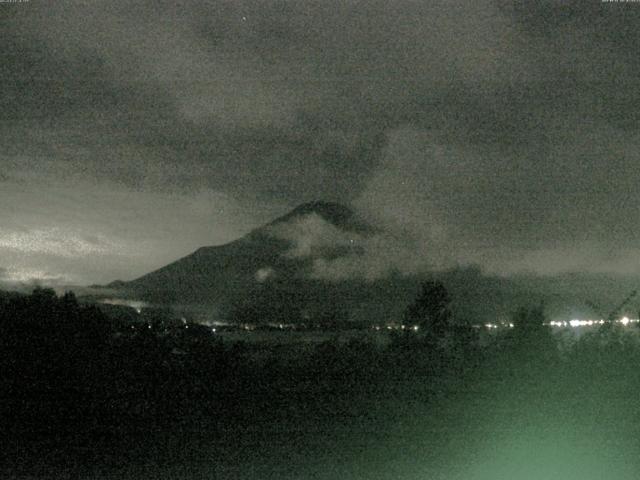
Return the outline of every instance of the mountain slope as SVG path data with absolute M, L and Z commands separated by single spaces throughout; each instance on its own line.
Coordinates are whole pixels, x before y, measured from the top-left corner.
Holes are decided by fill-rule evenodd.
M 305 222 L 342 234 L 367 235 L 373 232 L 373 228 L 360 219 L 348 208 L 340 204 L 327 202 L 313 202 L 301 205 L 285 215 L 235 241 L 221 246 L 203 247 L 185 257 L 132 281 L 119 284 L 120 289 L 132 296 L 156 303 L 194 303 L 218 305 L 259 289 L 267 282 L 276 283 L 282 287 L 284 283 L 303 282 L 311 262 L 309 256 L 298 256 L 288 254 L 295 245 L 295 239 L 289 237 L 299 232 L 291 232 L 291 228 L 301 230 L 304 235 Z M 315 256 L 335 257 L 344 253 L 346 246 L 334 246 L 329 242 L 321 249 L 314 252 Z
M 640 285 L 638 278 L 606 277 L 580 274 L 549 277 L 525 275 L 504 277 L 486 275 L 478 268 L 462 268 L 419 275 L 400 275 L 391 271 L 373 281 L 355 278 L 324 280 L 313 274 L 315 261 L 348 258 L 357 262 L 362 251 L 358 241 L 379 233 L 346 207 L 336 203 L 312 202 L 300 206 L 283 216 L 228 244 L 201 248 L 187 256 L 130 282 L 114 282 L 108 286 L 111 295 L 115 289 L 117 296 L 164 305 L 196 305 L 231 320 L 243 321 L 306 321 L 319 322 L 349 319 L 378 323 L 401 320 L 404 308 L 414 299 L 419 283 L 427 275 L 441 279 L 451 293 L 454 311 L 459 321 L 476 323 L 505 321 L 518 306 L 544 302 L 550 317 L 568 319 L 583 315 L 595 318 L 598 314 L 588 305 L 599 304 L 599 310 L 608 311 Z M 629 315 L 637 315 L 637 302 L 629 305 Z

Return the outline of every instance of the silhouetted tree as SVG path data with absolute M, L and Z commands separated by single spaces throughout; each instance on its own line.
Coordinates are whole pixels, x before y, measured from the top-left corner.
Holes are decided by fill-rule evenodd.
M 421 331 L 428 336 L 436 339 L 441 338 L 446 334 L 451 325 L 452 315 L 450 307 L 451 300 L 448 292 L 444 285 L 438 281 L 426 281 L 421 284 L 419 294 L 412 304 L 407 307 L 404 317 L 406 324 L 418 326 Z
M 532 339 L 550 334 L 550 330 L 549 326 L 545 325 L 546 317 L 544 311 L 544 306 L 542 304 L 532 307 L 520 307 L 513 313 L 512 322 L 514 326 L 514 333 L 517 337 L 522 338 Z
M 543 304 L 531 307 L 519 307 L 514 313 L 512 317 L 513 329 L 508 338 L 512 347 L 514 347 L 517 354 L 528 362 L 548 362 L 557 352 L 556 343 L 550 328 L 546 323 L 546 317 Z

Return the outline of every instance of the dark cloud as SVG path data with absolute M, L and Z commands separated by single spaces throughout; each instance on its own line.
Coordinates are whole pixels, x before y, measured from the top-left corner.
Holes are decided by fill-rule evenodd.
M 415 100 L 434 87 L 438 90 L 457 72 L 473 74 L 481 61 L 470 54 L 462 58 L 467 40 L 480 40 L 479 55 L 492 55 L 493 38 L 463 15 L 462 20 L 472 30 L 466 39 L 453 34 L 466 31 L 456 14 L 440 4 L 415 13 L 409 4 L 391 7 L 380 4 L 346 6 L 290 3 L 197 5 L 183 11 L 146 4 L 137 8 L 72 1 L 43 11 L 30 6 L 19 13 L 4 63 L 13 65 L 3 83 L 13 86 L 5 96 L 12 121 L 25 120 L 26 125 L 15 125 L 15 137 L 24 139 L 18 149 L 38 147 L 39 155 L 63 157 L 72 167 L 82 164 L 89 174 L 112 176 L 130 183 L 132 168 L 145 175 L 150 164 L 173 165 L 181 160 L 185 168 L 165 178 L 168 185 L 201 181 L 216 189 L 229 184 L 220 172 L 228 171 L 240 193 L 257 190 L 269 196 L 275 191 L 295 202 L 302 194 L 347 197 L 375 161 L 376 141 L 389 125 L 422 115 L 422 106 Z M 143 150 L 141 162 L 131 161 L 130 149 Z M 270 170 L 272 185 L 265 182 L 264 170 Z M 424 101 L 437 101 L 438 92 L 428 95 Z M 429 21 L 424 25 L 416 21 L 416 13 Z M 443 75 L 454 59 L 453 71 Z M 326 183 L 338 183 L 327 192 Z M 109 162 L 109 170 L 99 167 Z
M 144 234 L 159 235 L 158 224 L 199 232 L 191 240 L 177 236 L 148 250 L 160 264 L 179 251 L 185 254 L 195 240 L 207 244 L 227 239 L 297 203 L 320 197 L 348 202 L 411 238 L 415 255 L 424 255 L 429 265 L 474 261 L 505 272 L 524 267 L 549 272 L 560 263 L 572 268 L 620 269 L 636 247 L 638 158 L 640 9 L 631 3 L 482 0 L 471 2 L 291 2 L 92 2 L 71 0 L 44 5 L 37 2 L 1 5 L 0 96 L 0 182 L 11 186 L 2 198 L 23 213 L 6 220 L 5 237 L 21 229 L 35 236 L 52 217 L 60 229 L 75 232 L 90 226 L 115 243 L 133 244 Z M 205 198 L 212 210 L 228 212 L 210 219 L 223 225 L 217 232 L 188 222 L 206 223 L 208 213 L 195 207 Z M 114 219 L 124 207 L 138 213 L 118 222 Z M 162 213 L 148 214 L 154 200 L 167 207 Z M 49 202 L 44 192 L 53 193 L 59 201 Z M 152 263 L 149 257 L 129 274 Z M 109 189 L 120 193 L 116 200 L 108 196 Z M 81 276 L 91 278 L 92 265 Z

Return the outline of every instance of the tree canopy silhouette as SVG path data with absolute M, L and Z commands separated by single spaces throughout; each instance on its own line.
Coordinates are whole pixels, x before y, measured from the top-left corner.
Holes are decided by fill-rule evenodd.
M 418 326 L 420 330 L 428 336 L 435 338 L 442 338 L 451 326 L 452 314 L 450 306 L 451 299 L 447 290 L 443 284 L 438 281 L 430 280 L 422 283 L 418 295 L 412 304 L 407 307 L 404 317 L 406 323 L 413 326 Z
M 510 343 L 517 353 L 528 361 L 536 361 L 543 365 L 551 359 L 557 352 L 556 344 L 546 317 L 543 304 L 530 307 L 519 307 L 514 313 L 512 317 L 513 329 L 509 338 Z

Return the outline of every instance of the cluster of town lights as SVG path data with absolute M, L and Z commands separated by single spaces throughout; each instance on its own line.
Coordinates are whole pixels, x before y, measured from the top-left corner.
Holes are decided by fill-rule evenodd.
M 601 325 L 609 322 L 602 320 L 587 320 L 573 319 L 568 321 L 551 321 L 544 324 L 552 327 L 563 328 L 570 327 L 572 328 Z M 384 326 L 378 325 L 371 326 L 372 330 L 381 331 L 390 331 L 397 330 L 418 332 L 420 328 L 418 325 L 389 324 Z M 514 328 L 514 323 L 487 323 L 480 325 L 474 325 L 474 328 L 484 328 L 491 330 L 510 328 Z M 640 319 L 631 319 L 624 317 L 613 322 L 618 323 L 624 326 L 631 324 L 640 322 Z M 244 324 L 240 327 L 247 331 L 251 331 L 255 329 L 255 325 Z M 292 325 L 278 324 L 274 326 L 281 330 L 287 329 L 291 329 Z M 215 327 L 211 331 L 216 332 Z
M 564 327 L 568 327 L 566 326 L 574 327 L 602 325 L 608 322 L 602 319 L 598 320 L 584 320 L 574 319 L 569 321 L 555 321 L 549 322 L 549 326 Z M 619 323 L 625 326 L 634 323 L 638 323 L 640 319 L 630 319 L 626 316 L 613 322 Z
M 374 325 L 372 328 L 377 331 L 384 330 L 382 329 L 391 330 L 405 330 L 409 331 L 410 330 L 416 332 L 421 328 L 417 325 L 411 325 L 413 326 L 405 325 L 390 324 L 385 327 L 381 327 L 380 325 Z
M 575 328 L 580 327 L 602 325 L 609 322 L 603 319 L 597 320 L 589 320 L 573 319 L 568 321 L 551 321 L 545 324 L 552 327 L 564 328 L 567 327 Z M 509 328 L 514 328 L 514 323 L 487 323 L 483 326 L 488 329 Z M 613 321 L 613 323 L 618 323 L 624 326 L 640 322 L 640 319 L 631 319 L 625 316 L 625 317 Z

